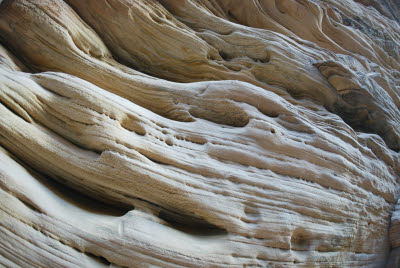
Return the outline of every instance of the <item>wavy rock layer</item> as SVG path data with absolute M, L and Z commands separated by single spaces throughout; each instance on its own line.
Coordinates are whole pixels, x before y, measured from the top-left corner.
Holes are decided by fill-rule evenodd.
M 160 266 L 225 267 L 257 266 L 268 267 L 396 267 L 400 264 L 400 209 L 391 215 L 399 199 L 400 151 L 400 37 L 399 8 L 395 1 L 334 0 L 248 0 L 87 0 L 7 0 L 0 4 L 0 142 L 0 154 L 0 264 L 5 266 L 38 267 Z

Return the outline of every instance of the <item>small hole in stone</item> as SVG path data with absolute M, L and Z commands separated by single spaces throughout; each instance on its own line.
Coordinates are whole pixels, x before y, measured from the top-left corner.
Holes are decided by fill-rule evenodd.
M 167 145 L 172 146 L 173 144 L 172 140 L 168 139 L 167 138 L 166 143 Z
M 222 51 L 219 51 L 219 53 L 222 59 L 227 60 L 228 58 L 228 54 Z

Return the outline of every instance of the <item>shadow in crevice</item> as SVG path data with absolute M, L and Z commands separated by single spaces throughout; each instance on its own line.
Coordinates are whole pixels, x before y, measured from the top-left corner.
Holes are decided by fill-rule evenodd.
M 28 120 L 30 120 L 28 113 L 20 106 L 16 103 L 11 103 L 9 100 L 7 104 L 6 101 L 6 99 L 0 99 L 0 105 L 2 105 L 11 112 L 15 115 L 23 120 L 28 123 L 32 123 Z M 25 111 L 25 115 L 24 113 Z
M 94 254 L 88 252 L 84 252 L 84 254 L 97 261 L 101 264 L 108 266 L 110 266 L 112 263 L 102 256 L 98 256 Z
M 87 212 L 100 215 L 104 215 L 118 217 L 124 216 L 127 213 L 132 210 L 134 210 L 134 206 L 128 206 L 125 204 L 117 204 L 105 202 L 103 198 L 100 193 L 95 193 L 93 192 L 87 195 L 71 187 L 67 184 L 62 184 L 49 178 L 44 178 L 40 181 L 54 194 L 61 199 L 78 208 Z
M 160 211 L 158 216 L 169 224 L 173 228 L 179 231 L 190 235 L 204 237 L 225 235 L 229 232 L 216 226 L 202 219 L 195 218 L 184 215 L 173 214 L 170 212 L 162 210 Z
M 51 178 L 34 169 L 12 154 L 7 151 L 7 153 L 11 158 L 22 166 L 48 193 L 51 200 L 64 202 L 84 211 L 95 214 L 100 215 L 119 217 L 123 216 L 130 211 L 135 207 L 124 204 L 115 203 L 104 199 L 104 197 L 99 193 L 97 193 L 90 189 L 83 189 L 82 186 L 72 185 L 64 179 L 56 177 L 55 178 Z M 32 201 L 24 198 L 19 198 L 26 206 L 38 212 L 43 212 L 43 210 L 39 208 L 38 204 L 33 204 Z

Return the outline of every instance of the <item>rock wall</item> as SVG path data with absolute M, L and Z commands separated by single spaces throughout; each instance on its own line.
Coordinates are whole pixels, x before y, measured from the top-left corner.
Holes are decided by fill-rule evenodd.
M 7 267 L 151 267 L 400 267 L 399 209 L 400 141 L 400 7 L 396 0 L 116 0 L 5 0 L 0 3 L 0 220 L 0 265 Z

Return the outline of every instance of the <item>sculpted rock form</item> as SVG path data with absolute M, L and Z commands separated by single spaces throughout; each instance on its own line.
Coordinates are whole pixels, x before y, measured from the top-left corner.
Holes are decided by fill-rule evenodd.
M 165 267 L 240 267 L 244 265 L 267 267 L 397 267 L 400 263 L 400 220 L 398 207 L 400 166 L 400 37 L 399 8 L 395 1 L 308 0 L 95 0 L 5 0 L 0 5 L 0 193 L 0 264 L 5 266 L 42 267 L 160 266 Z

